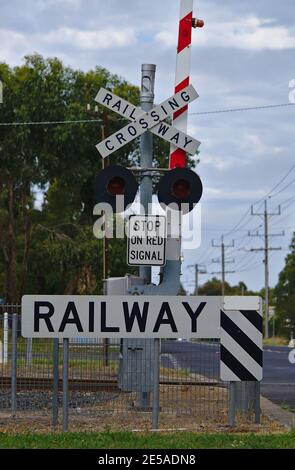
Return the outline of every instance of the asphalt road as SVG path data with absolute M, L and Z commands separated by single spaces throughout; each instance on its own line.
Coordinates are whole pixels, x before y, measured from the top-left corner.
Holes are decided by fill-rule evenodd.
M 287 347 L 265 347 L 264 352 L 264 374 L 261 386 L 261 393 L 263 395 L 276 403 L 285 404 L 290 406 L 295 409 L 295 364 L 291 364 L 288 359 L 291 349 Z
M 262 395 L 277 403 L 287 405 L 295 409 L 295 364 L 291 364 L 288 359 L 289 353 L 291 349 L 287 347 L 271 347 L 267 346 L 264 350 L 264 365 L 263 380 L 261 384 L 261 391 Z M 219 376 L 219 346 L 214 343 L 193 343 L 185 341 L 166 341 L 162 343 L 162 352 L 166 361 L 172 360 L 177 361 L 180 367 L 189 368 L 191 372 L 203 375 L 211 379 L 214 378 L 218 380 Z

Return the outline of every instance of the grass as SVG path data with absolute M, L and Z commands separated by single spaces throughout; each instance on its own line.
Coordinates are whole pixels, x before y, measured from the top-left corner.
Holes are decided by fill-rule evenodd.
M 160 449 L 212 449 L 216 448 L 221 449 L 238 449 L 242 448 L 253 449 L 295 449 L 295 429 L 292 432 L 283 434 L 239 434 L 223 433 L 209 434 L 205 433 L 199 434 L 186 432 L 165 434 L 155 433 L 144 433 L 138 434 L 126 432 L 121 432 L 115 433 L 109 432 L 95 433 L 87 432 L 74 433 L 30 434 L 23 434 L 13 435 L 4 433 L 0 433 L 0 449 L 56 449 L 60 448 L 67 449 Z
M 287 404 L 281 404 L 281 406 L 280 404 L 281 408 L 287 411 L 289 411 L 295 413 L 295 407 L 293 407 Z
M 264 339 L 263 342 L 264 346 L 288 346 L 289 342 L 289 340 L 283 337 L 271 337 L 273 338 Z

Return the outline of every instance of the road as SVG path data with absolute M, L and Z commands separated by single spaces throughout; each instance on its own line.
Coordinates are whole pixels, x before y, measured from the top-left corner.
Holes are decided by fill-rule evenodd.
M 265 347 L 264 352 L 264 375 L 261 387 L 261 393 L 263 395 L 276 403 L 285 404 L 295 409 L 295 364 L 291 364 L 288 359 L 289 353 L 291 349 L 287 347 L 276 347 Z
M 261 384 L 261 394 L 276 403 L 285 404 L 295 409 L 295 364 L 291 364 L 288 359 L 290 348 L 286 347 L 273 347 L 267 346 L 264 350 L 264 365 L 263 380 Z M 169 366 L 169 360 L 177 361 L 180 367 L 185 368 L 189 368 L 191 372 L 203 375 L 210 379 L 214 378 L 218 380 L 219 374 L 219 346 L 215 343 L 193 343 L 186 341 L 166 341 L 162 343 L 162 352 L 164 355 L 165 365 Z

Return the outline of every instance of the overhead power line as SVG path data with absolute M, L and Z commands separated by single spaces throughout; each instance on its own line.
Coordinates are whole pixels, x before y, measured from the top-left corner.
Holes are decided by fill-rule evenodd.
M 275 197 L 280 194 L 293 184 L 295 181 L 295 179 L 292 180 L 285 186 L 274 194 L 273 194 L 268 197 L 272 198 Z
M 39 121 L 17 122 L 8 122 L 0 123 L 0 126 L 4 127 L 20 126 L 38 126 L 45 125 L 43 126 L 54 125 L 60 125 L 85 124 L 98 122 L 102 122 L 102 119 L 82 119 L 80 120 L 70 120 L 48 121 Z M 191 115 L 206 115 L 215 114 L 236 112 L 249 111 L 261 110 L 266 109 L 276 109 L 286 107 L 294 106 L 294 103 L 284 103 L 280 104 L 268 105 L 261 106 L 245 107 L 241 107 L 217 110 L 196 112 L 194 113 L 188 113 Z M 123 119 L 117 119 L 120 120 L 125 120 Z
M 77 124 L 92 123 L 103 122 L 103 120 L 101 119 L 84 119 L 82 120 L 71 120 L 49 121 L 36 121 L 20 122 L 16 122 L 0 123 L 0 126 L 4 127 L 23 126 L 41 126 L 56 125 Z
M 255 206 L 260 203 L 264 202 L 267 197 L 270 197 L 271 193 L 279 187 L 286 179 L 295 168 L 295 164 L 293 164 L 289 169 L 285 175 L 275 185 L 266 195 L 252 204 L 254 206 Z M 237 231 L 237 230 L 242 228 L 240 227 L 245 227 L 249 222 L 249 220 L 247 216 L 250 212 L 251 210 L 249 207 L 244 214 L 242 216 L 238 222 L 231 230 L 227 231 L 224 235 L 226 237 Z M 291 199 L 293 198 L 289 198 L 285 203 Z M 260 205 L 259 207 L 257 210 L 260 210 Z M 276 195 L 278 194 L 277 192 Z
M 281 104 L 267 105 L 248 107 L 243 107 L 224 109 L 216 110 L 199 112 L 189 113 L 191 115 L 207 115 L 211 114 L 228 113 L 234 112 L 249 111 L 257 110 L 270 109 L 274 109 L 278 108 L 294 106 L 295 103 L 283 103 Z

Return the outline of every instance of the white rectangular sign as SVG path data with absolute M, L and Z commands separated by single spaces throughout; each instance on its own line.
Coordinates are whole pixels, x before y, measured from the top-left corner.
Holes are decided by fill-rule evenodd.
M 24 295 L 22 299 L 22 337 L 31 338 L 124 338 L 220 338 L 220 310 L 222 306 L 222 297 L 176 296 L 109 296 L 49 295 Z
M 157 215 L 153 216 L 132 215 L 129 217 L 128 240 L 128 257 L 127 261 L 128 265 L 159 266 L 164 266 L 166 259 L 166 217 Z
M 141 135 L 148 130 L 158 136 L 191 154 L 194 155 L 199 147 L 200 142 L 168 124 L 162 121 L 187 105 L 198 97 L 198 94 L 191 84 L 184 89 L 151 110 L 147 113 L 108 91 L 104 89 L 100 89 L 96 97 L 96 101 L 132 121 L 132 122 L 103 141 L 96 146 L 102 157 L 106 157 Z

